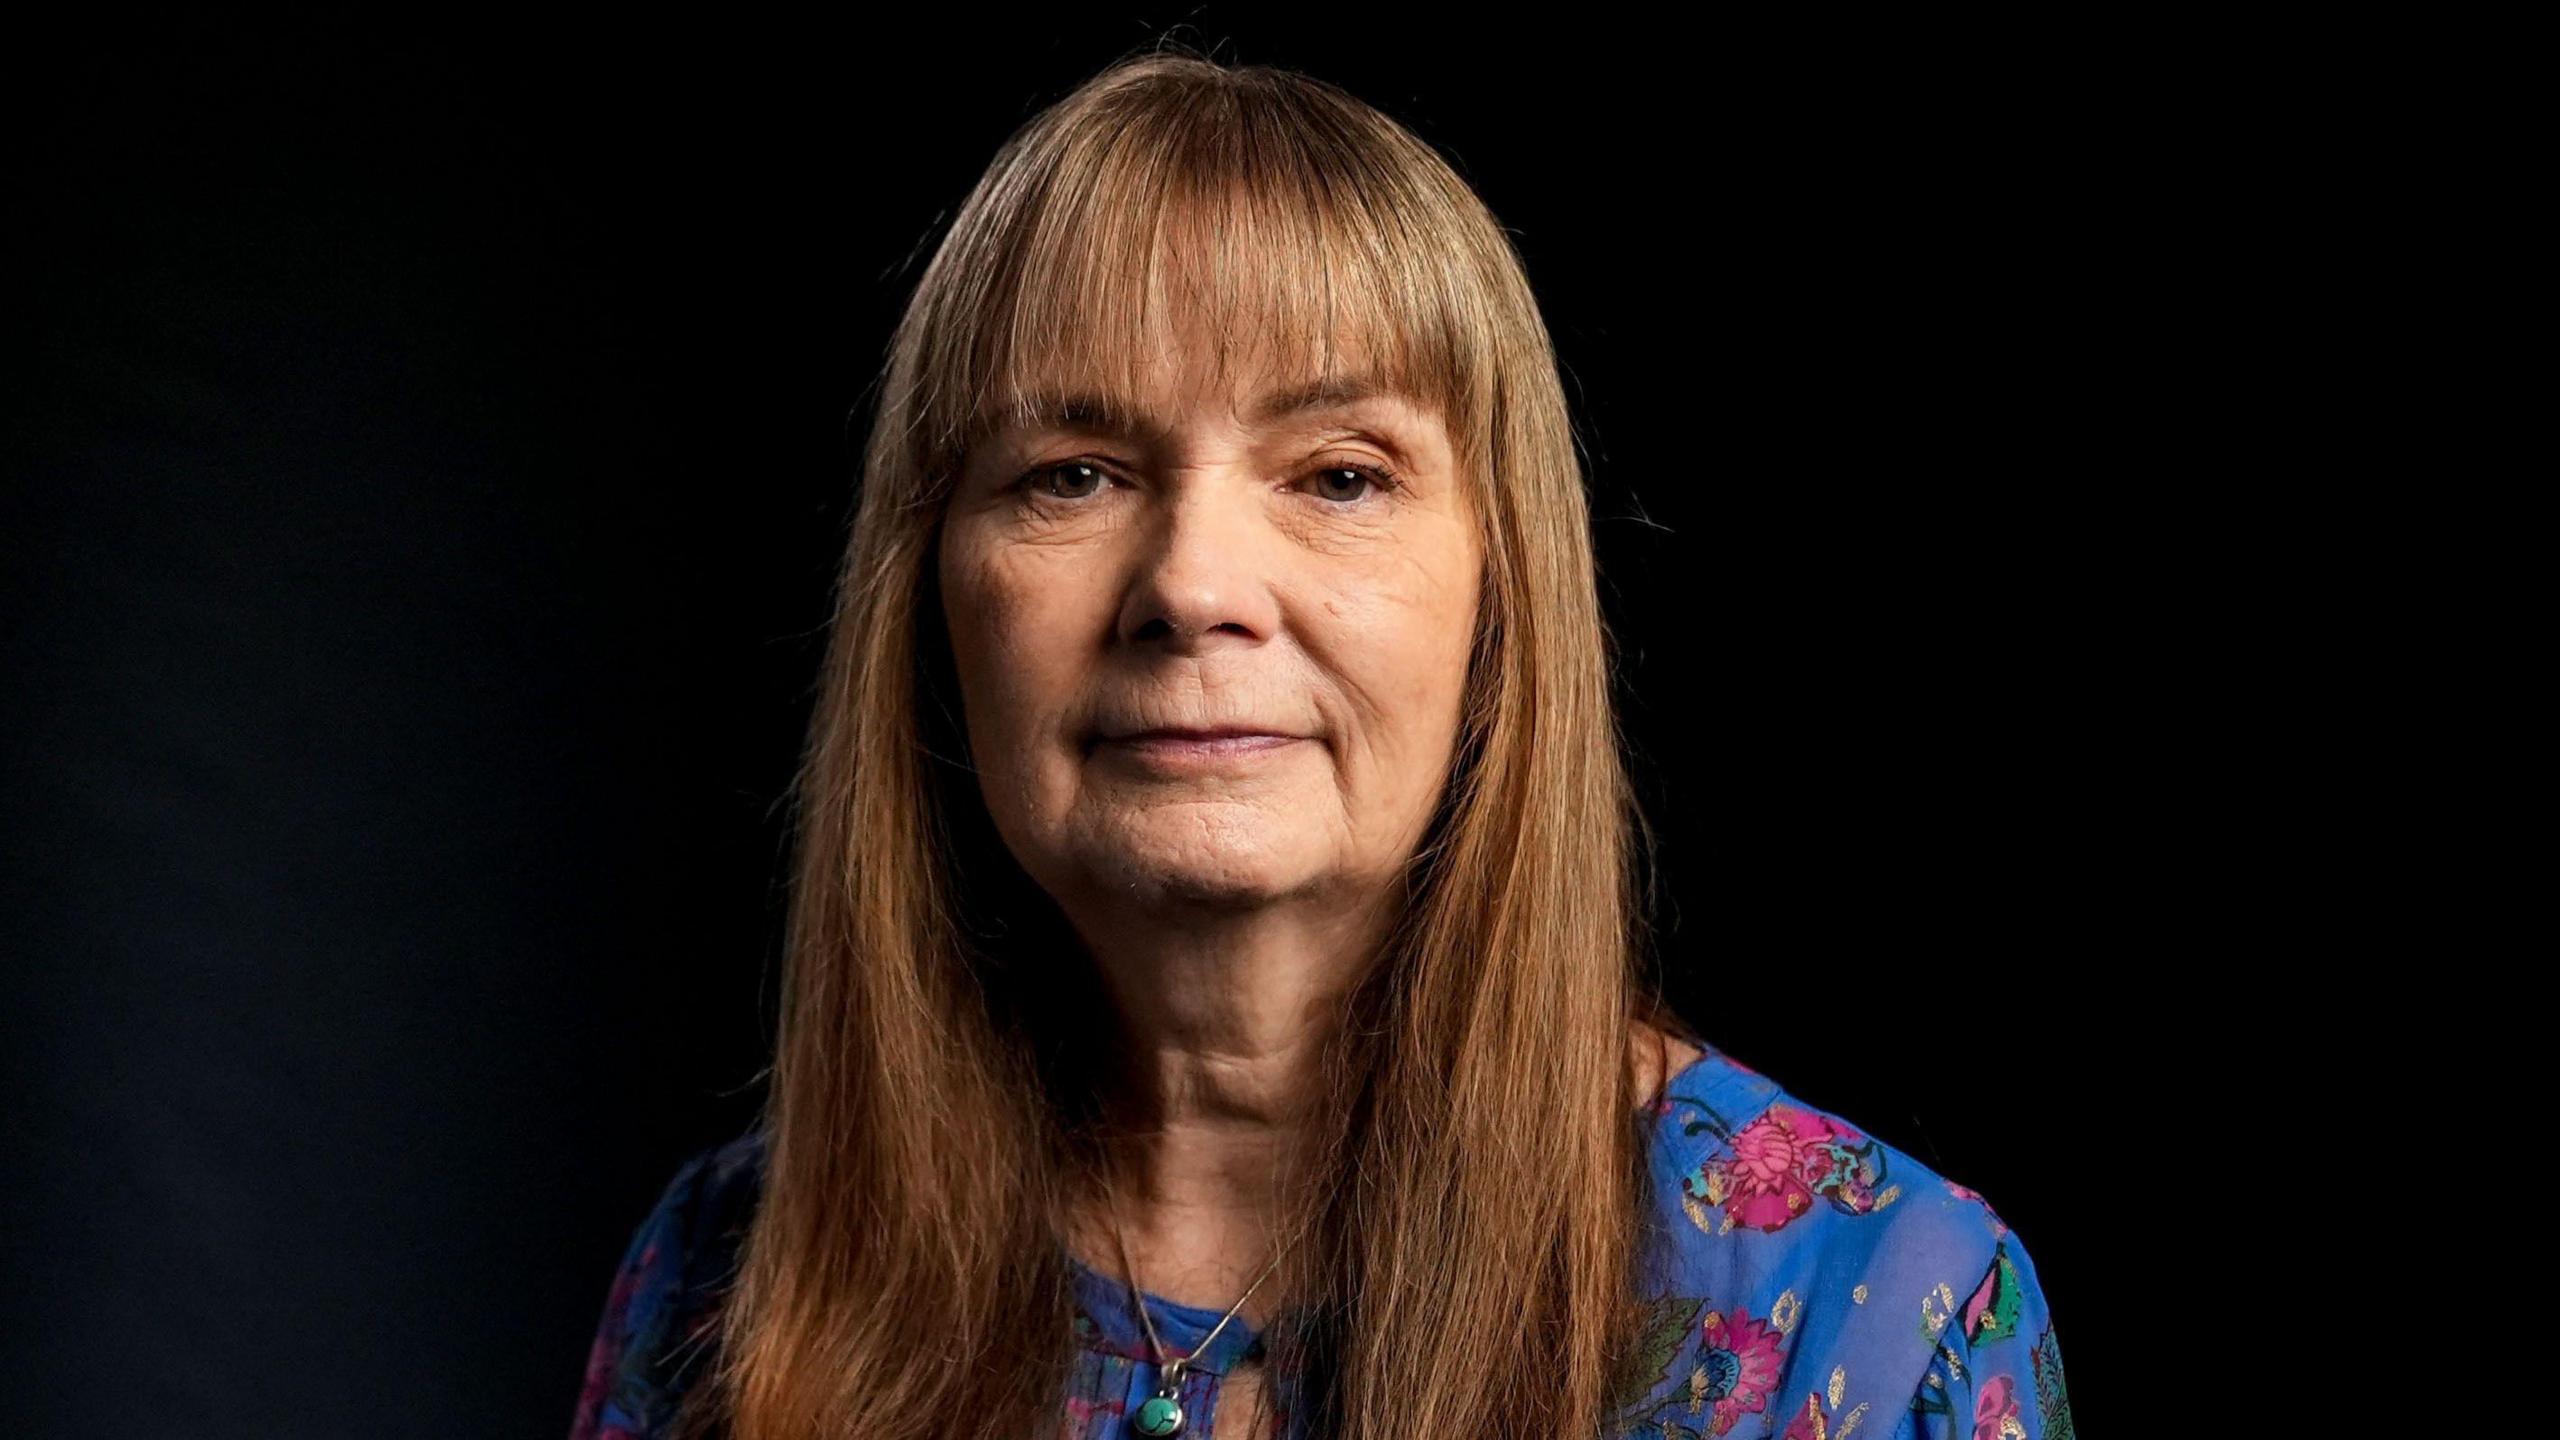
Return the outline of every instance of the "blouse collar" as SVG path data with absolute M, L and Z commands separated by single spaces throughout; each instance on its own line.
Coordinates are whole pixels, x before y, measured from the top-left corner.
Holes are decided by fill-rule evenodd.
M 1151 1293 L 1141 1294 L 1168 1358 L 1189 1356 L 1191 1368 L 1222 1375 L 1243 1361 L 1261 1358 L 1263 1335 L 1239 1313 L 1227 1321 L 1205 1351 L 1199 1347 L 1228 1312 L 1178 1304 Z M 1080 1336 L 1093 1347 L 1151 1364 L 1157 1359 L 1132 1302 L 1132 1288 L 1118 1280 L 1100 1274 L 1070 1253 L 1079 1313 L 1076 1324 Z

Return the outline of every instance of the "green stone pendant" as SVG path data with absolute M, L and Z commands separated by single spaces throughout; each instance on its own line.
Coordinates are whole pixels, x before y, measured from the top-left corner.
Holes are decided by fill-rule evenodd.
M 1143 1402 L 1136 1413 L 1134 1428 L 1137 1434 L 1148 1437 L 1170 1437 L 1180 1433 L 1185 1423 L 1184 1413 L 1178 1401 L 1166 1395 L 1160 1394 Z

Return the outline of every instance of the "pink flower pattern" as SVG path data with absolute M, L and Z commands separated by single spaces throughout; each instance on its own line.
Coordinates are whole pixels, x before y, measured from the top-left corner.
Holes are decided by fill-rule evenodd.
M 2018 1421 L 2019 1406 L 2013 1376 L 2001 1374 L 1984 1381 L 1978 1390 L 1974 1414 L 1973 1440 L 2021 1440 L 2025 1433 Z
M 1730 1137 L 1726 1153 L 1707 1160 L 1692 1178 L 1692 1193 L 1719 1200 L 1734 1224 L 1773 1233 L 1813 1211 L 1817 1197 L 1850 1214 L 1868 1214 L 1885 1203 L 1883 1150 L 1860 1132 L 1832 1116 L 1779 1101 Z
M 1731 1317 L 1710 1311 L 1701 1326 L 1699 1366 L 1693 1377 L 1692 1413 L 1712 1403 L 1708 1416 L 1709 1434 L 1725 1435 L 1744 1414 L 1761 1412 L 1779 1380 L 1784 1338 L 1773 1328 L 1751 1315 Z

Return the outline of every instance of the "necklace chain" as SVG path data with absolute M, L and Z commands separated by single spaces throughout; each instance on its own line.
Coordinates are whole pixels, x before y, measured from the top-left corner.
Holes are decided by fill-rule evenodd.
M 1168 1394 L 1177 1388 L 1183 1373 L 1200 1355 L 1205 1354 L 1218 1335 L 1240 1310 L 1243 1305 L 1277 1267 L 1286 1247 L 1277 1247 L 1262 1272 L 1189 1354 L 1168 1360 L 1144 1299 L 1144 1291 L 1136 1275 L 1119 1217 L 1114 1189 L 1110 1194 L 1113 1225 L 1133 1303 L 1138 1312 L 1160 1372 L 1160 1390 Z

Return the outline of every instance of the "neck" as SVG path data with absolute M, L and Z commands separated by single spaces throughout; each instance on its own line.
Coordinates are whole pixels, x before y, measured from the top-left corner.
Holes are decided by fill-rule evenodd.
M 1110 1073 L 1104 1083 L 1106 1189 L 1087 1201 L 1076 1248 L 1107 1273 L 1119 1273 L 1117 1240 L 1123 1233 L 1148 1288 L 1175 1300 L 1225 1306 L 1260 1274 L 1278 1239 L 1286 1184 L 1302 1170 L 1327 1047 L 1333 1043 L 1341 997 L 1365 974 L 1385 931 L 1374 921 L 1322 923 L 1275 909 L 1166 922 L 1080 925 L 1117 1018 Z M 1260 1311 L 1276 1279 L 1248 1307 Z
M 1357 976 L 1328 949 L 1267 935 L 1255 944 L 1222 946 L 1195 934 L 1117 948 L 1103 966 L 1117 1021 L 1103 1100 L 1114 1180 L 1123 1204 L 1151 1208 L 1254 1209 L 1267 1201 L 1305 1135 L 1341 993 Z

